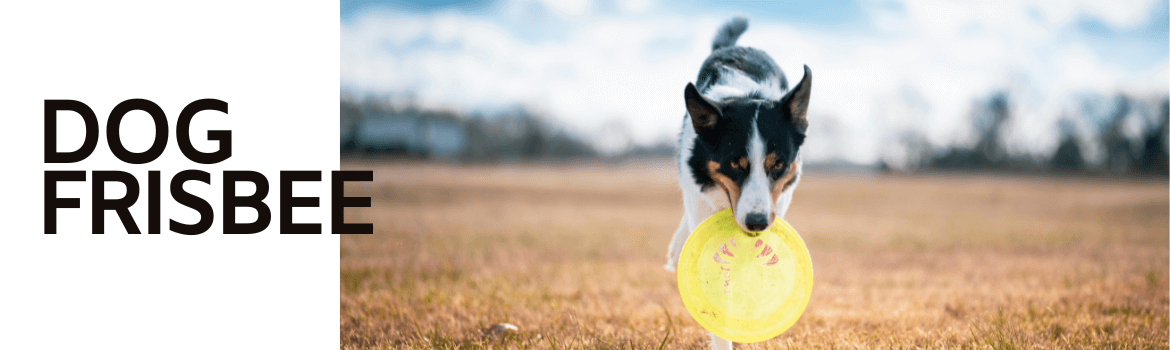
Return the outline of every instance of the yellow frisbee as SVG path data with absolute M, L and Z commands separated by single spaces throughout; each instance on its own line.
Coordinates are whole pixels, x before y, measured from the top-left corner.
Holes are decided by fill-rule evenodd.
M 742 343 L 760 342 L 776 337 L 792 326 L 805 310 L 811 296 L 813 277 L 811 258 L 803 241 L 793 228 L 777 217 L 775 223 L 756 237 L 750 237 L 736 223 L 731 210 L 727 209 L 713 215 L 701 223 L 686 241 L 680 257 L 677 276 L 679 289 L 686 309 L 699 324 L 720 338 Z

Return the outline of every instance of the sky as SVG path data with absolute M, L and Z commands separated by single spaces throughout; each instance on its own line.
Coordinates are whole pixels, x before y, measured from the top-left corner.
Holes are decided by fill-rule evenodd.
M 341 1 L 341 92 L 361 96 L 409 96 L 421 107 L 487 115 L 524 105 L 595 141 L 604 152 L 618 152 L 633 144 L 650 144 L 676 138 L 684 115 L 683 88 L 695 78 L 717 28 L 735 15 L 748 16 L 751 24 L 737 44 L 766 50 L 794 84 L 802 78 L 802 65 L 809 65 L 813 76 L 809 136 L 803 155 L 811 160 L 899 164 L 907 157 L 897 145 L 906 132 L 920 134 L 937 149 L 975 143 L 970 119 L 975 103 L 1006 90 L 1014 117 L 1004 131 L 1009 153 L 1049 155 L 1061 139 L 1058 120 L 1067 119 L 1086 136 L 1095 126 L 1084 114 L 1087 99 L 1108 100 L 1118 92 L 1153 101 L 1170 95 L 1170 14 L 1166 1 L 1146 0 L 1092 1 L 998 1 L 832 0 L 807 2 L 783 0 L 664 1 L 648 0 L 505 0 L 501 1 Z M 1133 118 L 1137 124 L 1157 122 L 1146 118 Z

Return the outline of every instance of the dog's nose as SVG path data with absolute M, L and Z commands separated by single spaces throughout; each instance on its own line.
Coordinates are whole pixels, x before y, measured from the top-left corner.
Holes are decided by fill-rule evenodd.
M 765 214 L 755 213 L 751 213 L 746 215 L 744 222 L 744 224 L 748 230 L 755 232 L 756 231 L 761 231 L 765 229 L 769 226 L 768 218 Z

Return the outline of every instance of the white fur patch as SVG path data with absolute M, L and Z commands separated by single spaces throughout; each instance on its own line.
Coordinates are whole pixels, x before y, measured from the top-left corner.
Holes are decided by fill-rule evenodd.
M 777 79 L 769 79 L 762 82 L 757 82 L 745 73 L 736 69 L 725 67 L 720 67 L 720 79 L 708 88 L 707 92 L 703 93 L 704 96 L 715 101 L 723 100 L 728 98 L 743 97 L 748 95 L 754 92 L 759 94 L 761 98 L 773 101 L 778 100 L 783 97 L 783 92 L 779 87 Z
M 757 114 L 752 121 L 752 130 L 747 149 L 749 166 L 748 175 L 742 187 L 735 215 L 737 222 L 743 224 L 748 214 L 762 214 L 771 218 L 772 214 L 771 191 L 770 181 L 765 168 L 765 148 L 764 141 L 758 129 L 758 108 Z

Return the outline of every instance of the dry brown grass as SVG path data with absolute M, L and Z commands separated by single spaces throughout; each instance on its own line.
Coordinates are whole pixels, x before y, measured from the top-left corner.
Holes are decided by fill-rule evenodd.
M 1167 181 L 1059 179 L 979 176 L 899 176 L 849 177 L 808 174 L 799 186 L 788 220 L 803 236 L 812 254 L 816 278 L 811 304 L 794 327 L 777 338 L 744 348 L 894 348 L 1034 349 L 1168 348 L 1170 209 Z M 350 195 L 373 196 L 374 208 L 348 210 L 347 222 L 375 222 L 375 235 L 342 237 L 340 341 L 345 349 L 449 348 L 492 349 L 699 348 L 705 346 L 706 332 L 692 320 L 679 300 L 673 274 L 663 270 L 666 246 L 678 222 L 681 206 L 673 168 L 665 163 L 641 167 L 589 165 L 475 166 L 393 163 L 343 163 L 343 169 L 375 169 L 375 182 L 351 185 Z M 502 338 L 484 339 L 483 330 L 499 321 L 516 324 L 521 332 Z

